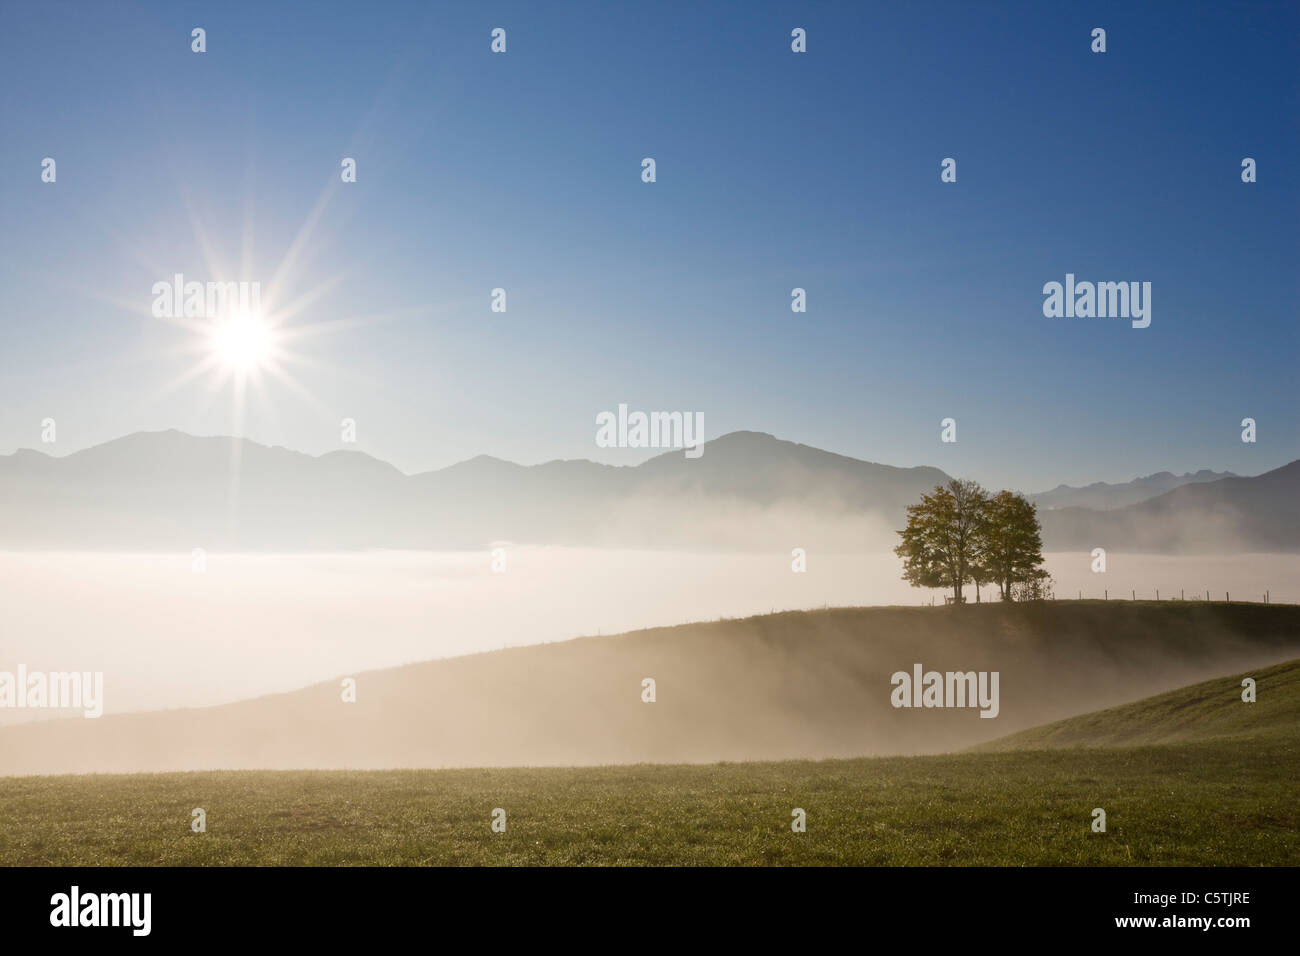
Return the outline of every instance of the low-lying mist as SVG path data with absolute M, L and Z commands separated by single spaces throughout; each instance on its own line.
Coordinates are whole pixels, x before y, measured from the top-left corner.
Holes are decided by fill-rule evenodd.
M 144 709 L 207 706 L 295 688 L 367 670 L 506 647 L 780 610 L 834 606 L 943 604 L 943 593 L 913 589 L 900 579 L 900 562 L 892 553 L 846 554 L 807 549 L 807 572 L 794 573 L 790 551 L 761 554 L 615 550 L 504 546 L 505 571 L 493 573 L 491 554 L 404 552 L 328 554 L 208 554 L 206 572 L 194 573 L 190 554 L 0 553 L 0 670 L 103 671 L 106 715 Z M 1140 599 L 1185 597 L 1260 601 L 1268 589 L 1274 602 L 1300 602 L 1300 556 L 1246 555 L 1212 558 L 1109 554 L 1106 574 L 1093 573 L 1090 553 L 1048 555 L 1058 597 L 1129 599 L 1134 589 Z M 0 723 L 68 715 L 67 711 L 3 709 Z
M 216 707 L 40 721 L 0 728 L 0 774 L 314 768 L 353 769 L 739 761 L 932 753 L 956 750 L 1042 724 L 1214 679 L 1225 702 L 1239 698 L 1239 674 L 1300 657 L 1300 608 L 1294 605 L 1053 601 L 961 607 L 841 608 L 757 616 L 510 649 L 357 674 L 351 700 L 336 678 L 297 691 Z M 979 692 L 964 697 L 956 690 L 907 706 L 895 697 L 895 677 L 919 672 L 968 672 Z M 1268 698 L 1276 688 L 1261 674 L 1260 694 Z

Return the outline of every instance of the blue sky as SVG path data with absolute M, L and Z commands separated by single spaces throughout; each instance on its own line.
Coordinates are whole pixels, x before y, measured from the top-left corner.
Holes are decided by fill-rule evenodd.
M 196 335 L 149 316 L 152 283 L 170 278 L 271 280 L 302 236 L 279 306 L 333 283 L 296 316 L 297 390 L 269 378 L 245 409 L 243 435 L 317 454 L 340 446 L 340 419 L 357 420 L 357 448 L 416 472 L 485 452 L 527 464 L 564 456 L 634 464 L 647 452 L 595 447 L 595 415 L 616 408 L 703 411 L 706 436 L 750 428 L 876 462 L 924 465 L 1022 490 L 1208 467 L 1254 475 L 1300 456 L 1297 311 L 1300 12 L 1295 4 L 462 4 L 4 3 L 0 16 L 0 453 L 33 446 L 59 455 L 141 429 L 229 434 L 233 392 L 202 377 L 168 388 L 195 360 Z M 1138 331 L 1121 319 L 1045 319 L 1041 287 L 1070 273 L 1083 280 L 1152 282 L 1152 326 Z M 357 158 L 358 182 L 339 183 L 341 157 Z M 40 421 L 57 420 L 58 444 L 40 446 Z M 958 443 L 940 443 L 940 419 L 957 419 Z M 790 52 L 791 28 L 807 29 L 808 53 Z M 1259 442 L 1242 444 L 1239 422 L 1256 418 Z M 492 28 L 507 29 L 507 53 L 489 52 Z M 1107 53 L 1090 52 L 1091 28 L 1107 29 Z M 940 183 L 942 158 L 957 159 L 957 183 Z M 1241 183 L 1240 161 L 1257 159 L 1258 183 Z M 492 288 L 507 289 L 508 312 L 489 311 Z M 808 313 L 790 312 L 794 286 L 807 289 Z M 192 27 L 207 30 L 207 53 L 190 52 Z M 40 182 L 44 156 L 57 159 L 57 183 Z M 645 156 L 656 158 L 658 182 L 640 181 Z

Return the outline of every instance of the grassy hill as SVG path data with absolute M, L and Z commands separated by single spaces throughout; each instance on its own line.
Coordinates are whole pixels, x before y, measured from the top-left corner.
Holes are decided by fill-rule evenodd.
M 1273 736 L 1294 737 L 1300 725 L 1300 660 L 1226 678 L 1216 679 L 1129 704 L 1044 725 L 979 746 L 978 750 L 998 751 L 1070 747 L 1120 747 L 1181 742 Z M 1242 679 L 1248 677 L 1256 679 L 1257 700 L 1253 703 L 1242 702 Z
M 494 766 L 555 766 L 800 759 L 950 752 L 1056 720 L 1139 699 L 1217 675 L 1300 656 L 1300 607 L 1281 605 L 1060 601 L 942 608 L 855 608 L 775 614 L 520 648 L 358 674 L 356 703 L 342 703 L 338 681 L 219 707 L 40 722 L 0 729 L 0 774 L 238 769 L 364 769 Z M 895 709 L 890 705 L 891 675 L 916 663 L 935 670 L 999 671 L 1001 711 L 996 719 L 981 719 L 975 709 Z M 642 681 L 657 680 L 657 702 L 641 702 Z M 112 674 L 107 674 L 106 695 L 111 710 Z
M 1257 672 L 1259 703 L 1243 704 L 1236 695 L 1239 677 L 1228 677 L 998 741 L 998 751 L 935 756 L 735 764 L 340 772 L 233 772 L 12 778 L 0 790 L 0 864 L 243 865 L 515 865 L 636 864 L 659 865 L 1300 865 L 1300 808 L 1294 796 L 1300 769 L 1300 661 Z M 190 832 L 191 811 L 199 806 L 207 812 L 207 833 Z M 1107 812 L 1107 833 L 1089 829 L 1095 807 Z M 791 832 L 793 809 L 806 810 L 807 832 Z M 491 832 L 493 809 L 506 810 L 507 831 Z M 1172 742 L 1128 747 L 1148 734 Z M 1086 749 L 1061 749 L 1069 738 L 1090 744 Z

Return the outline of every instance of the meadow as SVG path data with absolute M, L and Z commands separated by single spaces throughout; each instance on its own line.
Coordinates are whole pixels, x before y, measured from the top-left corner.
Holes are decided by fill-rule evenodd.
M 955 866 L 1300 865 L 1300 718 L 1300 661 L 1256 671 L 1259 700 L 1246 705 L 1231 690 L 1240 680 L 1225 678 L 1078 718 L 989 745 L 990 752 L 839 760 L 566 768 L 358 771 L 252 771 L 8 778 L 0 788 L 0 865 L 852 865 Z M 1092 811 L 1100 806 L 1107 814 L 1106 833 L 1092 832 Z M 192 810 L 205 810 L 207 832 L 191 832 Z M 806 832 L 792 832 L 792 810 L 806 810 Z M 1154 726 L 1163 742 L 1129 746 Z M 492 832 L 494 809 L 506 811 L 506 832 Z

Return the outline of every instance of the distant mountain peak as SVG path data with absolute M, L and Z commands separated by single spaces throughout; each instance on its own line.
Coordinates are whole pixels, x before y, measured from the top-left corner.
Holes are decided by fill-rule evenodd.
M 524 544 L 726 550 L 769 550 L 788 547 L 792 530 L 828 549 L 891 544 L 909 506 L 950 476 L 931 466 L 899 467 L 849 457 L 756 431 L 740 430 L 705 441 L 702 456 L 689 459 L 681 448 L 666 450 L 636 464 L 603 464 L 586 459 L 556 460 L 526 467 L 485 453 L 436 471 L 408 476 L 382 460 L 349 446 L 314 455 L 231 436 L 195 436 L 171 429 L 136 433 L 59 458 L 34 449 L 0 457 L 0 546 L 11 549 L 210 550 L 302 550 L 384 548 L 423 550 L 474 550 L 503 539 Z M 1180 477 L 1165 471 L 1121 485 L 1064 486 L 1036 497 L 1043 516 L 1045 540 L 1104 540 L 1113 547 L 1132 537 L 1123 522 L 1137 505 L 1151 500 L 1146 516 L 1193 529 L 1196 548 L 1221 532 L 1252 546 L 1300 546 L 1300 534 L 1291 530 L 1300 461 L 1252 479 L 1203 470 Z M 1144 531 L 1153 548 L 1184 547 L 1184 538 Z
M 1059 485 L 1050 491 L 1030 495 L 1030 500 L 1045 510 L 1073 507 L 1084 507 L 1099 510 L 1110 510 L 1127 506 L 1165 493 L 1186 484 L 1205 483 L 1236 476 L 1229 472 L 1217 472 L 1207 469 L 1202 469 L 1194 473 L 1188 472 L 1180 476 L 1168 471 L 1161 471 L 1120 483 L 1094 482 L 1084 486 Z

